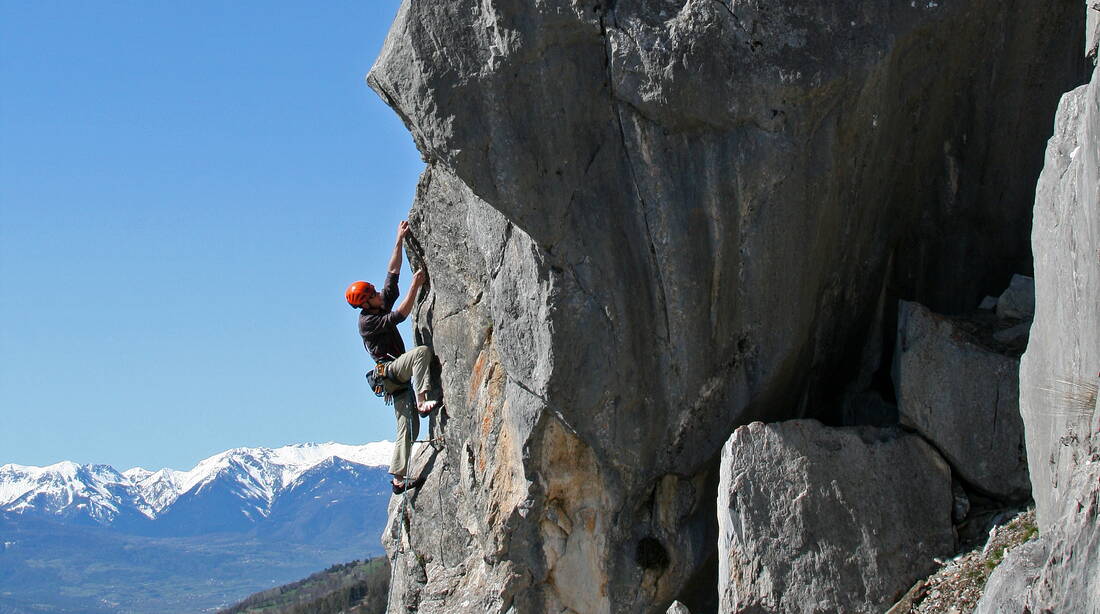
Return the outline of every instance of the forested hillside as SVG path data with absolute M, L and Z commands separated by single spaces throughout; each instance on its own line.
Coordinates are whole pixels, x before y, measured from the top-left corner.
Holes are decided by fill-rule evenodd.
M 258 593 L 227 609 L 221 610 L 218 614 L 246 614 L 250 613 L 283 614 L 383 614 L 386 609 L 390 570 L 387 557 L 377 557 L 366 561 L 356 561 L 332 566 L 303 580 Z

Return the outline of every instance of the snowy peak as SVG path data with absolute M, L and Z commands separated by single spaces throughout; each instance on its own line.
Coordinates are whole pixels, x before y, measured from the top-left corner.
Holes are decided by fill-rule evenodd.
M 124 471 L 120 473 L 132 482 L 137 483 L 142 481 L 155 473 L 140 467 L 135 467 Z
M 192 471 L 175 473 L 179 488 L 178 493 L 183 494 L 228 472 L 245 476 L 259 488 L 270 491 L 281 490 L 303 473 L 328 458 L 336 457 L 367 466 L 387 466 L 393 449 L 393 442 L 381 441 L 358 446 L 335 443 L 290 445 L 278 448 L 235 448 L 200 461 Z
M 137 466 L 121 473 L 107 465 L 81 465 L 67 461 L 44 467 L 32 467 L 11 464 L 0 466 L 0 511 L 41 514 L 69 519 L 87 520 L 100 524 L 112 524 L 122 513 L 152 519 L 163 514 L 184 496 L 191 498 L 211 489 L 223 490 L 252 509 L 251 514 L 266 515 L 275 497 L 306 472 L 324 462 L 336 458 L 357 464 L 376 467 L 387 465 L 393 448 L 393 442 L 383 441 L 358 446 L 334 443 L 290 445 L 278 448 L 237 448 L 217 454 L 201 461 L 190 471 L 163 469 L 154 472 Z
M 104 524 L 112 522 L 118 515 L 122 507 L 135 507 L 139 502 L 133 492 L 131 481 L 108 465 L 81 465 L 66 461 L 45 467 L 33 467 L 10 464 L 0 467 L 0 510 L 19 512 L 30 510 L 48 510 L 51 514 L 72 519 L 82 519 Z
M 141 494 L 143 500 L 149 511 L 148 515 L 153 518 L 162 511 L 178 497 L 181 491 L 179 477 L 183 472 L 176 471 L 169 469 L 162 469 L 155 472 L 144 471 L 134 475 L 130 478 Z

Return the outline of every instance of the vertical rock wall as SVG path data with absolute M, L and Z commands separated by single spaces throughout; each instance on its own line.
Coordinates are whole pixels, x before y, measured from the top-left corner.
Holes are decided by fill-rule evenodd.
M 1063 488 L 1070 482 L 1069 475 L 1093 453 L 1100 451 L 1100 441 L 1093 441 L 1096 430 L 1096 391 L 1100 378 L 1100 172 L 1100 114 L 1097 110 L 1099 84 L 1095 74 L 1091 83 L 1065 95 L 1059 107 L 1055 130 L 1047 148 L 1046 163 L 1036 189 L 1033 237 L 1036 277 L 1036 312 L 1029 345 L 1021 361 L 1021 411 L 1026 425 L 1028 452 L 1040 527 L 1052 528 L 1060 513 Z
M 1046 124 L 1058 94 L 1074 84 L 1082 36 L 1076 1 L 868 3 L 848 1 L 815 5 L 731 0 L 480 0 L 405 0 L 369 81 L 405 121 L 427 163 L 411 218 L 432 286 L 416 312 L 417 335 L 436 347 L 448 409 L 445 448 L 418 457 L 429 481 L 394 510 L 387 545 L 396 562 L 390 611 L 457 612 L 650 612 L 681 596 L 690 607 L 695 584 L 713 591 L 717 454 L 735 425 L 819 413 L 844 383 L 878 369 L 879 347 L 871 343 L 885 289 L 944 310 L 970 305 L 1028 264 L 1026 217 Z
M 1010 555 L 991 578 L 978 609 L 981 613 L 1066 612 L 1100 612 L 1100 411 L 1097 406 L 1097 388 L 1100 383 L 1100 137 L 1100 79 L 1095 71 L 1089 84 L 1066 94 L 1062 99 L 1036 192 L 1032 241 L 1035 258 L 1036 310 L 1028 348 L 1021 361 L 1020 400 L 1040 538 Z

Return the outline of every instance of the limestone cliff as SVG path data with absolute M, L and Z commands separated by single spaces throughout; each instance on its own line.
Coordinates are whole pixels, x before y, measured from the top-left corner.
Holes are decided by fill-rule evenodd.
M 1020 367 L 1020 399 L 1040 537 L 1012 554 L 991 578 L 977 612 L 1011 614 L 1027 612 L 1100 612 L 1100 410 L 1096 404 L 1100 369 L 1100 76 L 1094 71 L 1091 82 L 1063 96 L 1036 193 L 1032 242 L 1035 259 L 1036 311 L 1030 341 Z M 1096 41 L 1094 21 L 1088 41 Z
M 895 298 L 913 299 L 945 312 L 967 308 L 1029 268 L 1028 219 L 1043 146 L 1058 96 L 1080 79 L 1082 26 L 1077 0 L 778 3 L 755 0 L 405 0 L 368 81 L 405 121 L 427 163 L 411 215 L 416 239 L 414 265 L 427 267 L 431 282 L 416 311 L 416 335 L 436 348 L 447 406 L 445 447 L 420 451 L 418 468 L 428 477 L 422 489 L 392 503 L 387 548 L 394 560 L 390 612 L 658 612 L 677 597 L 695 611 L 716 601 L 716 499 L 720 450 L 733 429 L 752 420 L 812 417 L 837 422 L 840 394 L 872 387 L 889 361 Z

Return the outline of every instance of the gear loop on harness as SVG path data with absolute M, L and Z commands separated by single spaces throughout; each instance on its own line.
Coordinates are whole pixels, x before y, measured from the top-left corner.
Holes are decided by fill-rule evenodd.
M 365 376 L 372 391 L 377 397 L 383 398 L 386 405 L 393 405 L 395 395 L 404 392 L 410 388 L 410 382 L 401 382 L 390 377 L 388 371 L 388 366 L 394 359 L 390 355 L 391 360 L 386 360 L 377 362 L 374 368 L 370 371 Z M 395 386 L 392 390 L 387 390 L 386 383 L 389 382 Z

